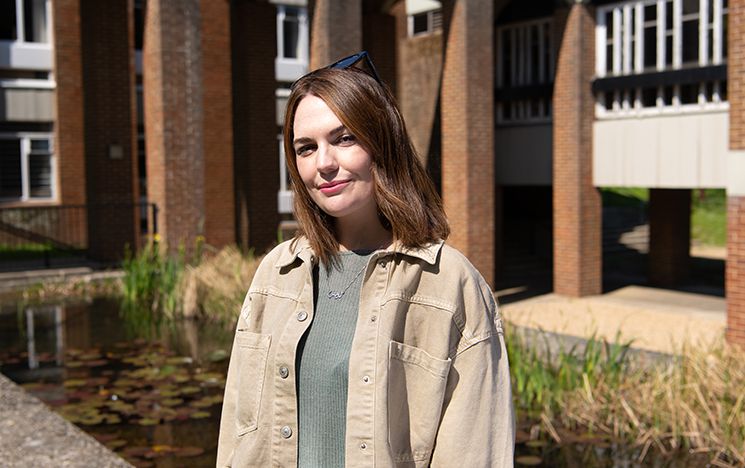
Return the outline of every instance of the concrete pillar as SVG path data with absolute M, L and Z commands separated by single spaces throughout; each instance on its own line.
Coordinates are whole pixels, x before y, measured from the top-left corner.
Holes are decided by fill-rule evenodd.
M 727 341 L 745 348 L 745 0 L 734 0 L 729 3 L 728 71 L 729 129 L 729 150 L 727 193 L 728 197 L 727 226 L 726 294 L 727 298 Z
M 445 208 L 452 230 L 450 243 L 463 252 L 478 269 L 489 284 L 494 285 L 494 153 L 493 30 L 493 0 L 452 0 L 443 2 L 445 25 L 445 43 L 441 97 L 442 139 L 442 192 Z
M 553 108 L 554 272 L 554 291 L 559 294 L 576 297 L 599 294 L 602 288 L 602 256 L 601 227 L 602 204 L 599 192 L 592 184 L 592 129 L 594 117 L 594 98 L 590 87 L 594 72 L 595 46 L 594 11 L 584 3 L 571 3 L 561 40 L 554 87 Z
M 310 0 L 309 5 L 309 12 L 311 16 L 310 45 L 310 69 L 313 70 L 327 65 L 339 59 L 357 52 L 362 48 L 362 0 Z
M 139 211 L 135 205 L 137 200 L 136 109 L 134 57 L 134 20 L 132 3 L 127 0 L 114 0 L 103 2 L 92 0 L 82 0 L 80 11 L 82 41 L 85 138 L 86 182 L 88 209 L 89 255 L 97 260 L 118 260 L 122 258 L 127 245 L 136 249 L 139 235 Z
M 83 91 L 82 52 L 80 14 L 80 0 L 57 0 L 51 3 L 54 33 L 54 78 L 56 83 L 55 98 L 56 102 L 55 131 L 55 153 L 57 158 L 58 176 L 60 191 L 60 203 L 65 204 L 84 204 L 86 200 L 85 159 L 84 149 Z
M 654 285 L 668 287 L 676 285 L 688 278 L 690 271 L 691 189 L 650 189 L 649 216 L 650 231 L 649 248 L 649 282 Z
M 201 23 L 200 0 L 148 0 L 146 4 L 143 61 L 144 114 L 147 158 L 148 198 L 159 206 L 159 228 L 162 239 L 170 250 L 174 250 L 182 243 L 189 248 L 195 245 L 196 235 L 205 235 L 205 166 L 203 124 L 204 119 L 203 69 L 201 43 Z

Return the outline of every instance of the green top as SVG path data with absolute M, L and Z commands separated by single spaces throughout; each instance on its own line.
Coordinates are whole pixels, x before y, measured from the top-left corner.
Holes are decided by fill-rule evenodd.
M 315 311 L 312 323 L 299 345 L 297 363 L 298 427 L 298 467 L 343 467 L 345 456 L 345 439 L 349 360 L 358 314 L 360 291 L 367 263 L 372 252 L 341 252 L 339 266 L 329 269 L 322 265 L 314 271 L 314 301 Z

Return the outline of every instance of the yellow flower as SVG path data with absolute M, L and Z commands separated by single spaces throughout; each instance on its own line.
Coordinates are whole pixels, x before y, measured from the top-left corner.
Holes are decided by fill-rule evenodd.
M 159 233 L 155 233 L 153 236 L 153 241 L 155 242 L 159 242 L 161 241 L 161 237 Z

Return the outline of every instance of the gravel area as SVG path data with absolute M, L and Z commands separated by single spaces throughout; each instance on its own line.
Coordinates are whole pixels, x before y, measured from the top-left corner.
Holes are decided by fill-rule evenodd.
M 85 468 L 96 467 L 133 467 L 129 463 L 120 458 L 87 434 L 55 413 L 40 401 L 0 374 L 0 467 L 32 467 L 36 468 L 57 467 Z

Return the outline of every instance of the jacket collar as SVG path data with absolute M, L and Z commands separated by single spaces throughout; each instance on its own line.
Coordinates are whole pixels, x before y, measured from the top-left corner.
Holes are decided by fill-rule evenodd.
M 387 249 L 378 253 L 378 256 L 384 256 L 398 253 L 422 260 L 427 263 L 433 265 L 436 263 L 438 254 L 445 242 L 439 239 L 438 241 L 427 244 L 421 247 L 413 248 L 406 247 L 398 241 L 394 241 Z M 274 267 L 281 268 L 291 265 L 298 258 L 305 262 L 313 263 L 315 260 L 315 255 L 307 238 L 302 235 L 290 242 L 288 248 L 283 250 Z

